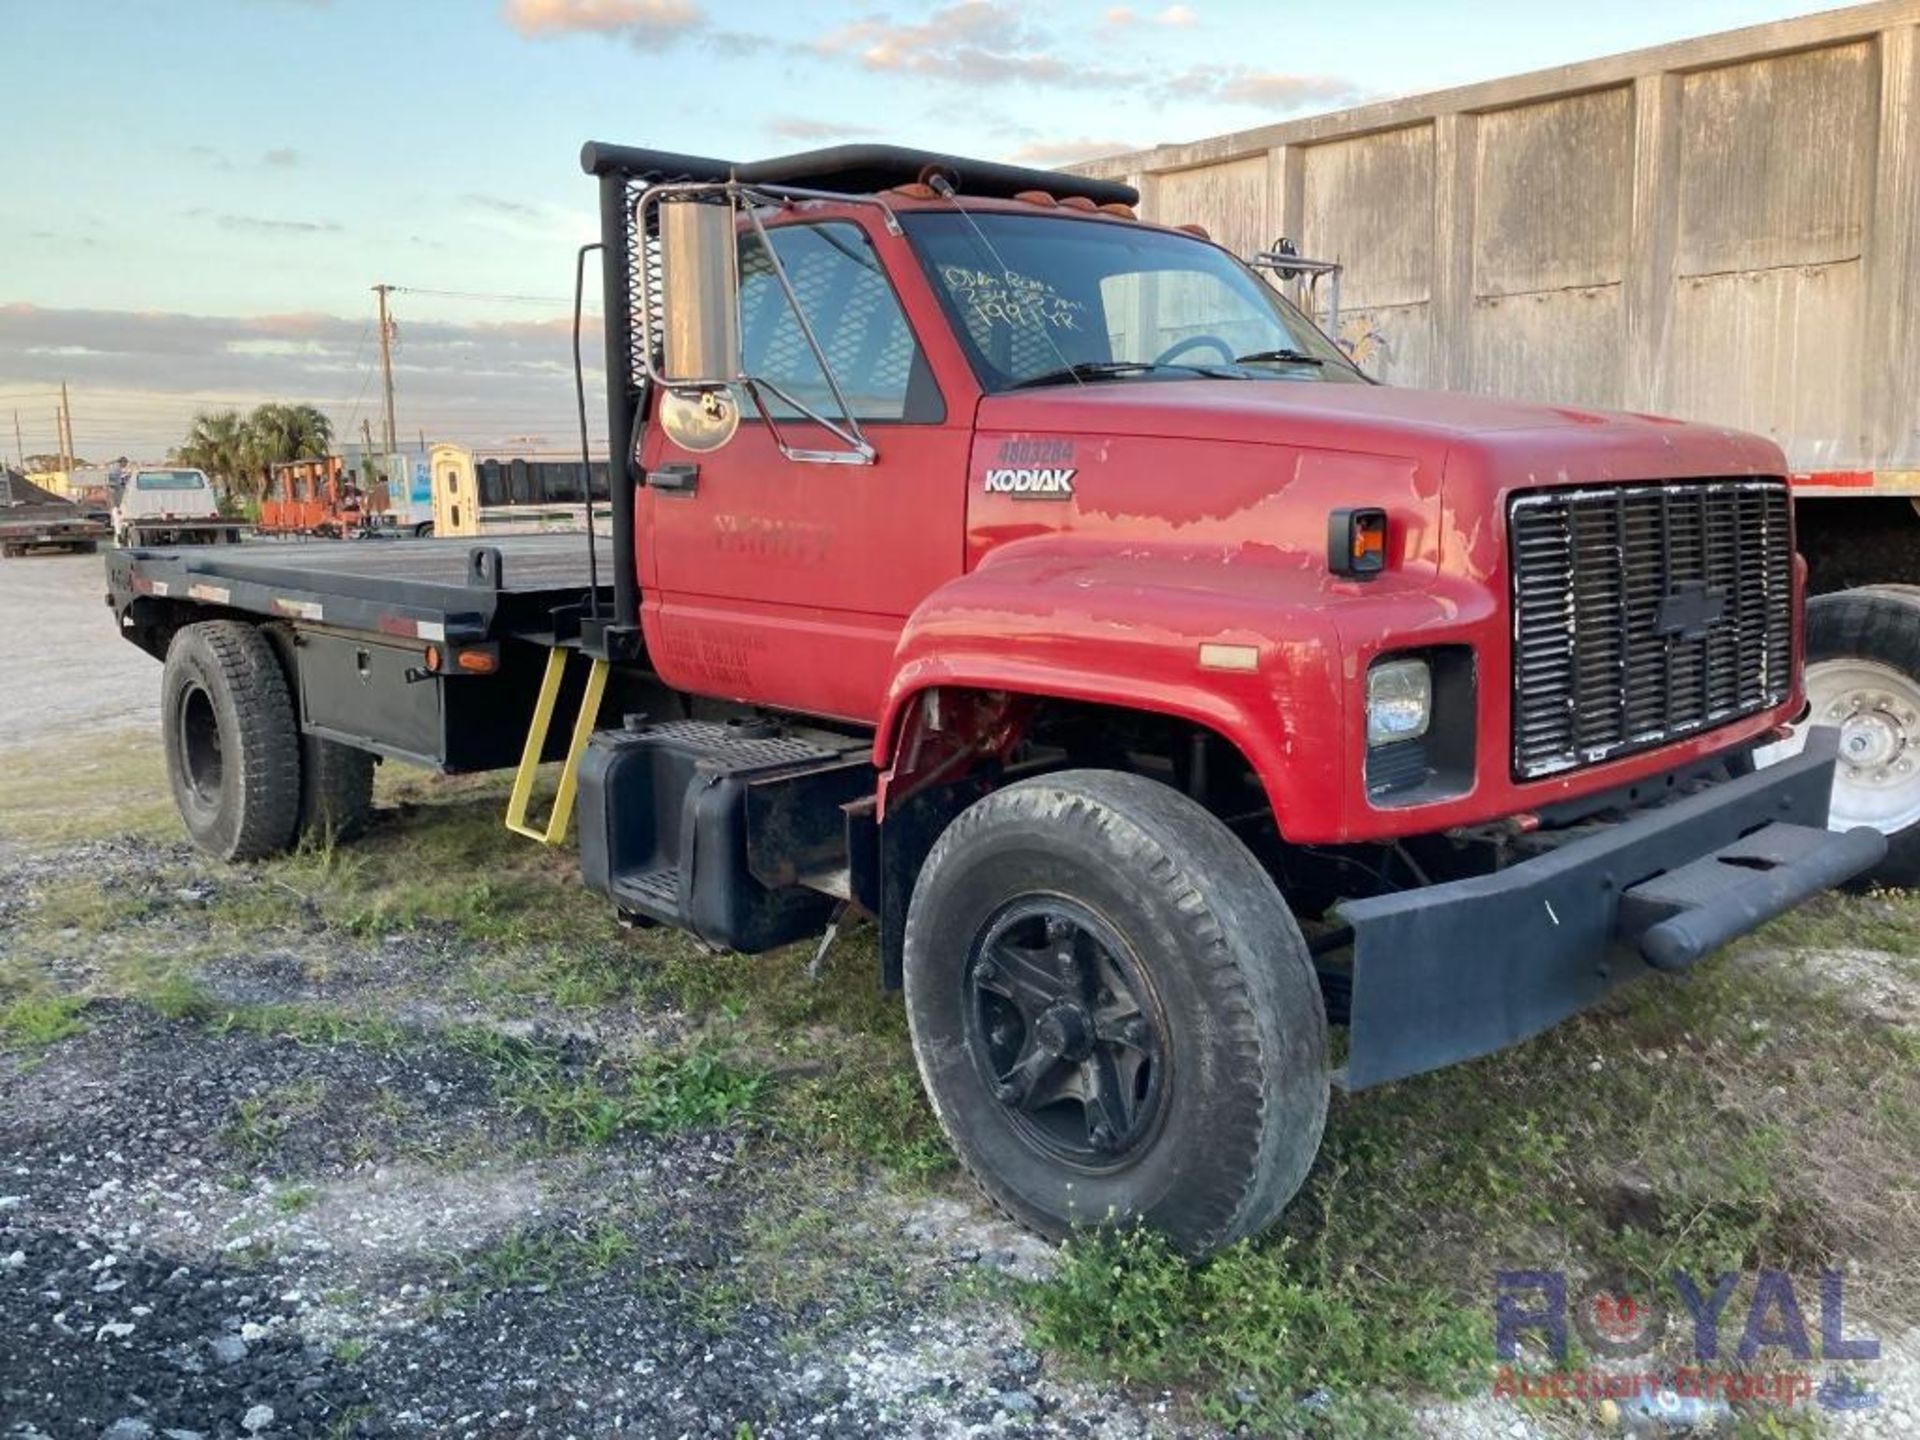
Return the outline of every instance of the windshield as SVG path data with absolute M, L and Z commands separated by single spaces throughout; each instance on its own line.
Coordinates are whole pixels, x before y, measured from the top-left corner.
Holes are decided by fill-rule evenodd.
M 931 211 L 901 217 L 982 382 L 990 390 L 1098 378 L 1182 379 L 1198 376 L 1367 383 L 1340 350 L 1279 294 L 1226 252 L 1207 242 L 1141 226 L 1046 215 Z
M 204 488 L 206 481 L 204 475 L 197 470 L 144 470 L 139 472 L 136 479 L 136 487 L 141 490 L 188 490 Z

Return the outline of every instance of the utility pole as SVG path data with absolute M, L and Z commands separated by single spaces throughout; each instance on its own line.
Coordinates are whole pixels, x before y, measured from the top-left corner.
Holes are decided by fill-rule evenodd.
M 24 476 L 26 470 L 23 439 L 19 412 L 16 406 L 13 412 L 14 427 L 16 434 L 16 450 L 20 473 Z
M 384 390 L 384 435 L 387 453 L 393 453 L 397 448 L 393 377 L 391 361 L 391 333 L 392 327 L 387 304 L 388 294 L 395 287 L 382 283 L 372 287 L 377 297 Z
M 64 379 L 61 384 L 61 408 L 63 445 L 62 462 L 63 471 L 71 471 L 77 458 L 72 435 L 71 414 L 67 383 Z

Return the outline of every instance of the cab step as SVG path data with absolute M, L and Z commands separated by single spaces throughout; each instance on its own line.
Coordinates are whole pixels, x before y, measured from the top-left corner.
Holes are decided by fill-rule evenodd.
M 755 953 L 823 932 L 847 887 L 848 857 L 844 807 L 872 794 L 875 777 L 867 738 L 757 720 L 633 720 L 620 729 L 595 732 L 580 766 L 578 803 L 583 879 L 627 916 L 686 929 L 715 945 Z

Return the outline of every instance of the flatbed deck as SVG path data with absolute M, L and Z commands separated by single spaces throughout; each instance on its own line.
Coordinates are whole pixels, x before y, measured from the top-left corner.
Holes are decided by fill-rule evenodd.
M 462 643 L 553 633 L 553 611 L 583 604 L 593 589 L 585 534 L 475 538 L 289 542 L 255 541 L 228 547 L 135 548 L 116 552 L 108 559 L 110 601 L 120 613 L 140 597 L 190 600 L 256 614 L 426 640 Z M 609 543 L 596 542 L 600 599 L 611 604 L 613 560 Z

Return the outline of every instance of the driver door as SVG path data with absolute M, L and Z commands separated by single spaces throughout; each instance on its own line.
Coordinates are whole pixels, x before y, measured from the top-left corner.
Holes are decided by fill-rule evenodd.
M 871 238 L 857 222 L 835 219 L 788 223 L 768 232 L 807 319 L 877 457 L 870 465 L 789 460 L 777 440 L 799 449 L 843 451 L 843 442 L 763 389 L 779 437 L 744 394 L 739 431 L 727 445 L 699 454 L 682 449 L 650 423 L 640 455 L 648 476 L 638 506 L 643 628 L 652 661 L 666 682 L 688 691 L 870 723 L 880 715 L 899 631 L 919 600 L 963 570 L 968 417 L 951 417 Z M 838 405 L 757 237 L 748 232 L 740 246 L 742 360 L 746 371 L 838 422 Z

